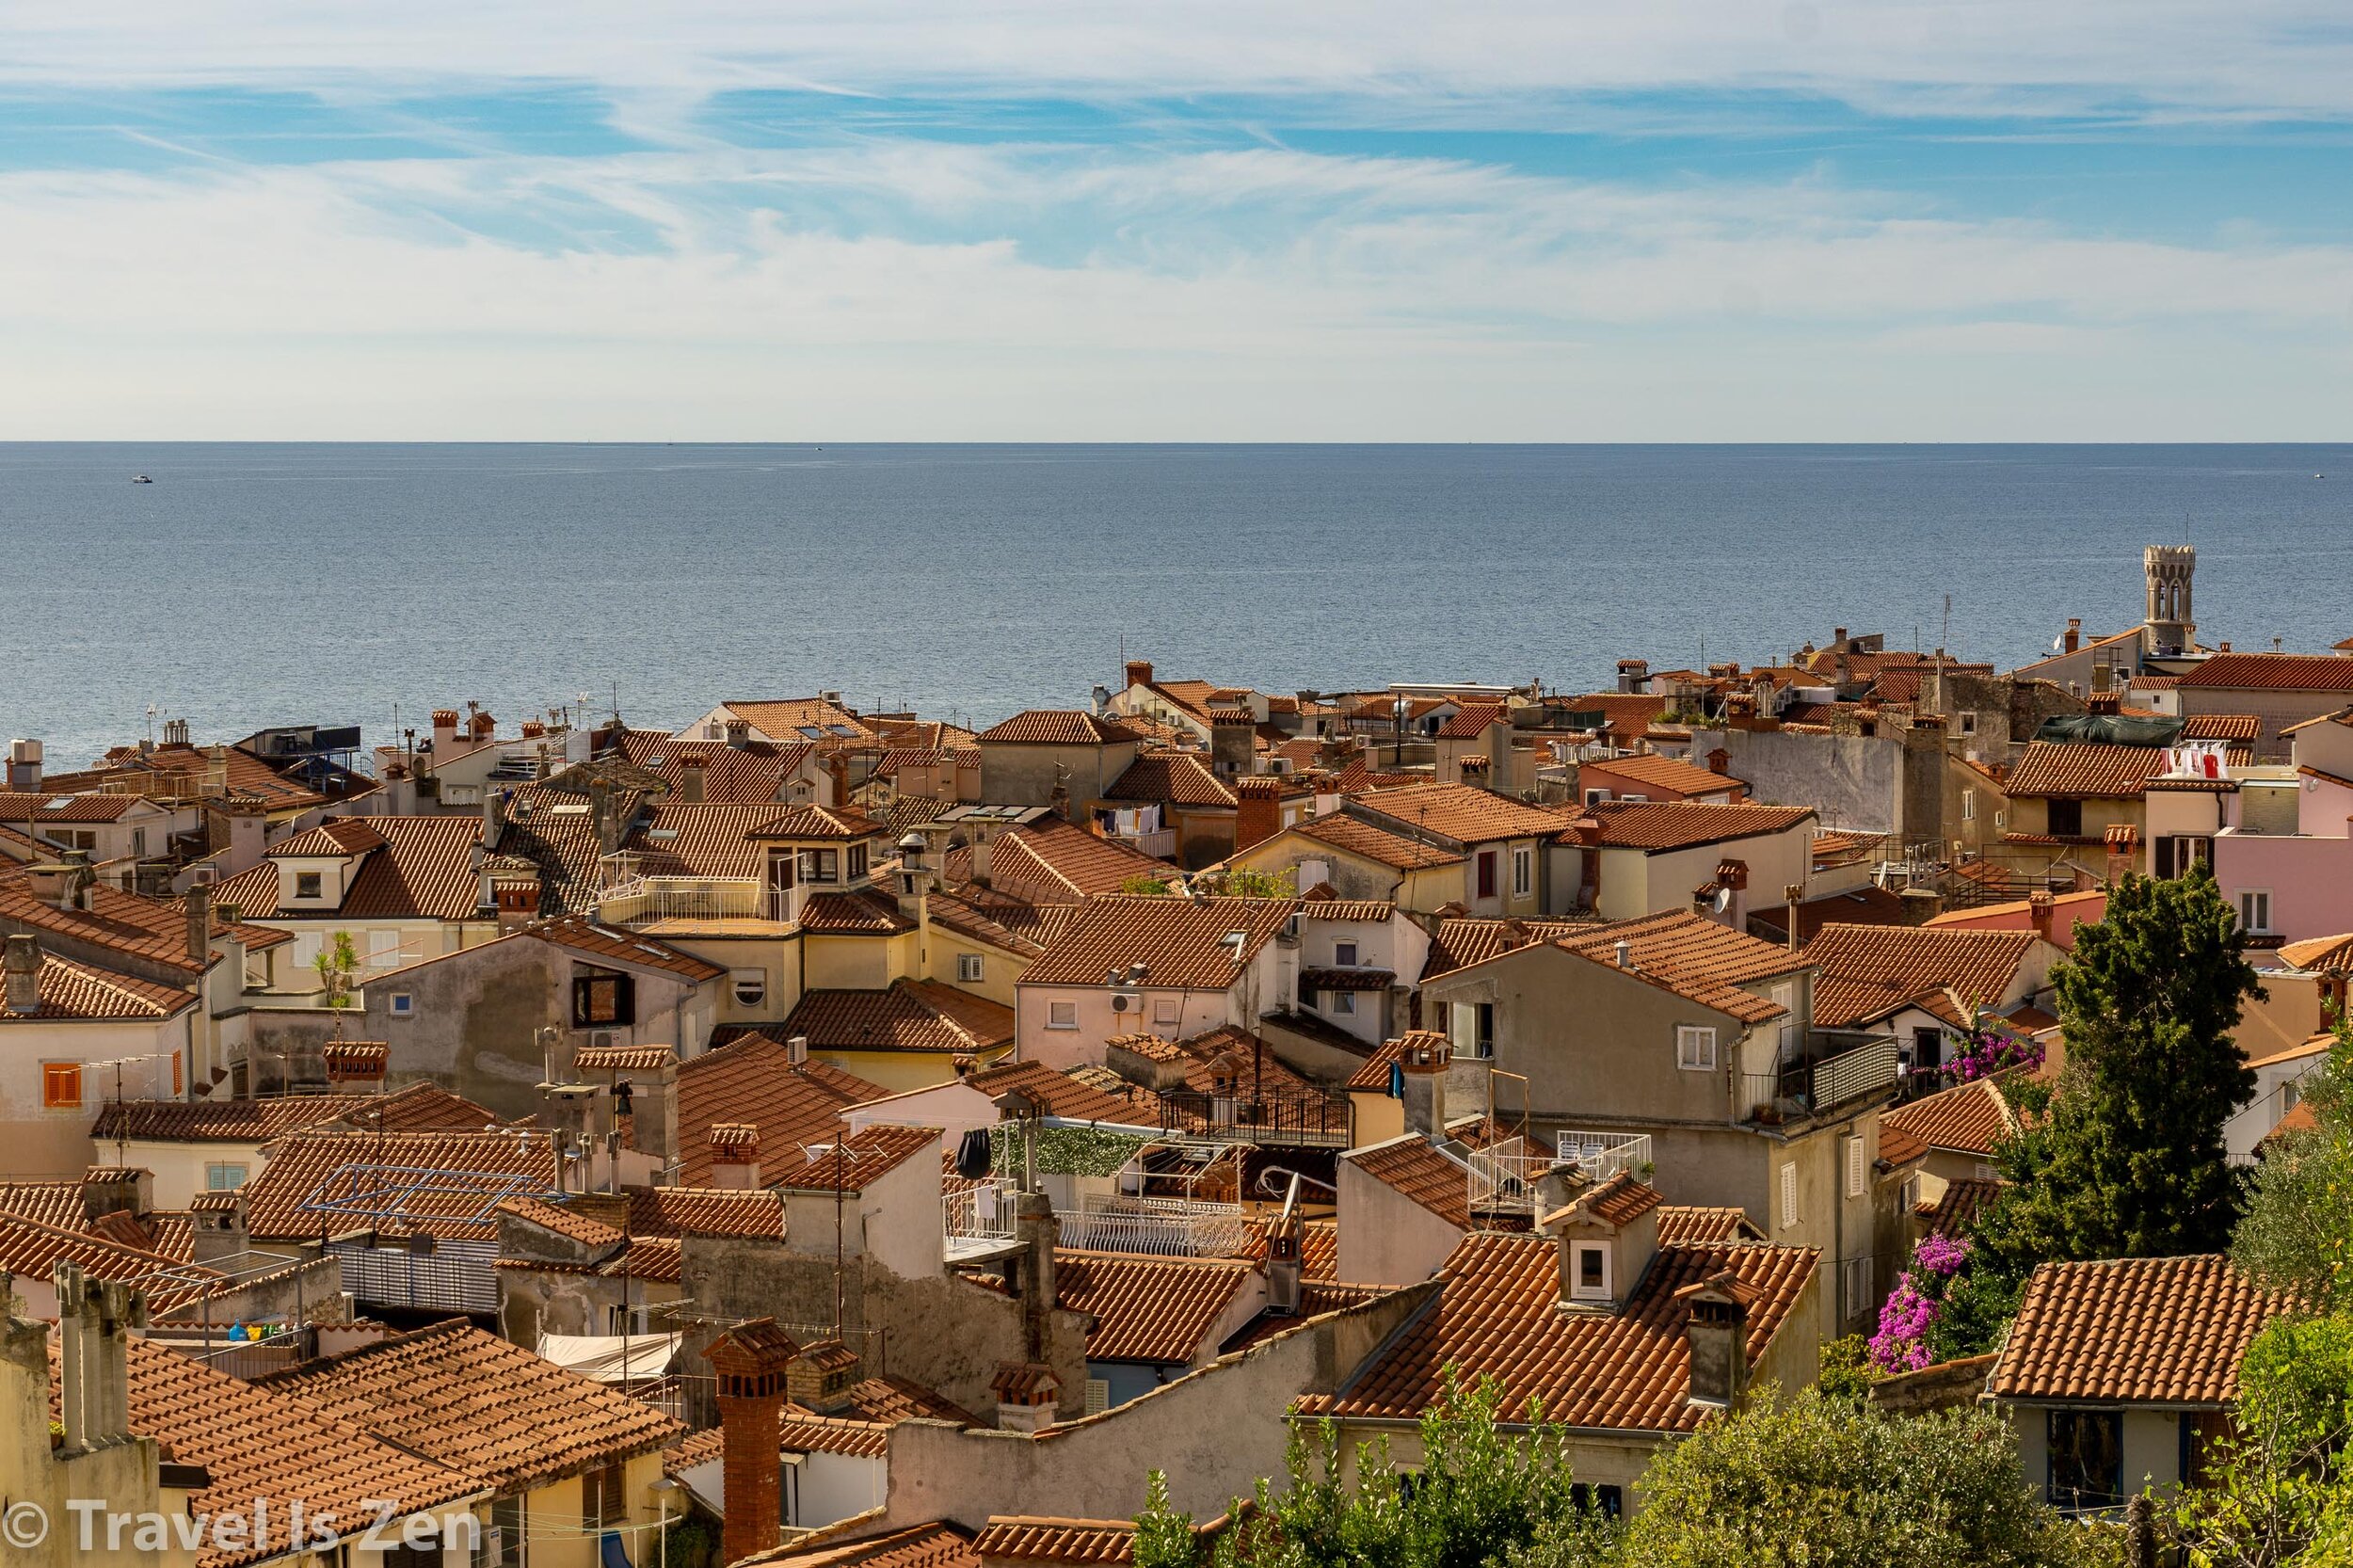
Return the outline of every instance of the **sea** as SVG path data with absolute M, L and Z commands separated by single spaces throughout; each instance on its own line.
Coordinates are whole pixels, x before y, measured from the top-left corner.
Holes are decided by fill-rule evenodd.
M 2139 621 L 2143 545 L 2192 543 L 2201 640 L 2318 651 L 2353 632 L 2353 445 L 1738 446 L 152 444 L 0 444 L 0 735 L 42 738 L 54 771 L 184 718 L 203 743 L 284 723 L 360 724 L 373 744 L 472 700 L 510 726 L 560 706 L 676 728 L 723 700 L 840 692 L 852 706 L 987 724 L 1028 706 L 1082 706 L 1132 658 L 1172 676 L 1288 693 L 1423 681 L 1529 681 L 1571 692 L 1606 687 L 1622 655 L 1664 667 L 1777 659 L 1842 627 L 2007 667 L 2046 652 L 2071 616 L 2095 634 Z

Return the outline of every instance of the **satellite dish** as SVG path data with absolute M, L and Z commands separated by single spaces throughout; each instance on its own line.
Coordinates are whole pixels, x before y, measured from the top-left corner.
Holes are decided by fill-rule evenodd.
M 1714 910 L 1719 914 L 1726 912 L 1730 907 L 1733 897 L 1733 890 L 1727 887 L 1720 887 L 1716 892 L 1712 902 Z

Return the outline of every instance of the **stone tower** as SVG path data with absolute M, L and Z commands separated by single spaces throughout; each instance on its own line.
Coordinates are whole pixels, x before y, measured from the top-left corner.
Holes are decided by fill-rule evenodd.
M 2195 620 L 2191 599 L 2196 554 L 2194 546 L 2148 546 L 2144 552 L 2147 596 L 2146 632 L 2153 651 L 2185 651 L 2194 648 Z

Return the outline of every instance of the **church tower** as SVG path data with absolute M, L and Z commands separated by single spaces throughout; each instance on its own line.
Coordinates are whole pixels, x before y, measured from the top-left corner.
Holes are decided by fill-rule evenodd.
M 2147 589 L 2146 639 L 2153 652 L 2187 651 L 2196 648 L 2192 588 L 2196 553 L 2194 546 L 2148 546 L 2143 552 Z

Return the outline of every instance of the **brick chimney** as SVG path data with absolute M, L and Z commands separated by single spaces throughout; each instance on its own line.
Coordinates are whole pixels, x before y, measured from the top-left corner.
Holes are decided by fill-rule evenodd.
M 389 1048 L 386 1042 L 330 1040 L 322 1047 L 322 1060 L 328 1080 L 338 1092 L 370 1094 L 381 1092 L 387 1076 Z
M 754 1190 L 760 1188 L 760 1133 L 756 1124 L 714 1124 L 708 1134 L 712 1159 L 712 1185 L 719 1189 Z
M 722 1561 L 733 1562 L 776 1548 L 780 1529 L 780 1418 L 787 1389 L 788 1369 L 799 1347 L 771 1317 L 739 1324 L 714 1341 L 705 1352 L 716 1374 L 716 1398 L 723 1434 L 723 1483 L 725 1505 Z
M 1674 1292 L 1674 1298 L 1688 1307 L 1686 1329 L 1689 1362 L 1688 1402 L 1696 1405 L 1726 1409 L 1737 1402 L 1747 1388 L 1745 1288 L 1734 1272 L 1726 1270 Z
M 700 755 L 692 753 L 680 757 L 680 778 L 679 795 L 680 802 L 688 804 L 702 804 L 707 798 L 706 777 L 707 760 Z
M 1730 760 L 1728 750 L 1720 746 L 1711 750 L 1706 757 L 1706 765 L 1709 772 L 1720 776 L 1728 776 Z
M 2075 653 L 2079 648 L 2081 633 L 2081 617 L 2069 617 L 2063 639 L 2063 648 L 2066 653 Z
M 2029 894 L 2027 902 L 2030 921 L 2036 934 L 2045 941 L 2053 940 L 2052 930 L 2054 904 L 2053 895 L 2046 889 L 2037 889 Z
M 1239 853 L 1271 838 L 1281 829 L 1281 803 L 1285 788 L 1278 776 L 1257 776 L 1237 779 L 1233 786 L 1238 798 L 1235 850 Z
M 1061 1380 L 1051 1368 L 1040 1362 L 1017 1363 L 1001 1363 L 990 1385 L 997 1403 L 998 1425 L 1002 1430 L 1034 1433 L 1054 1422 L 1061 1397 Z
M 449 709 L 433 710 L 430 718 L 433 749 L 437 752 L 444 752 L 456 743 L 459 730 L 460 717 L 456 711 Z
M 213 929 L 210 888 L 202 884 L 192 885 L 184 900 L 187 956 L 190 963 L 200 972 L 208 968 L 212 958 L 211 939 Z
M 738 718 L 729 718 L 724 722 L 723 731 L 726 744 L 732 748 L 741 749 L 747 748 L 750 743 L 750 726 L 748 721 Z
M 1408 1128 L 1440 1141 L 1446 1137 L 1447 1105 L 1446 1082 L 1451 1048 L 1446 1035 L 1433 1030 L 1417 1030 L 1403 1035 L 1400 1065 L 1403 1080 L 1403 1107 Z
M 37 936 L 20 933 L 8 936 L 0 967 L 5 970 L 4 1004 L 8 1013 L 20 1016 L 30 1016 L 40 1011 L 39 980 L 43 959 Z
M 1131 660 L 1125 664 L 1126 686 L 1130 689 L 1139 685 L 1149 684 L 1154 679 L 1154 666 L 1150 661 Z

